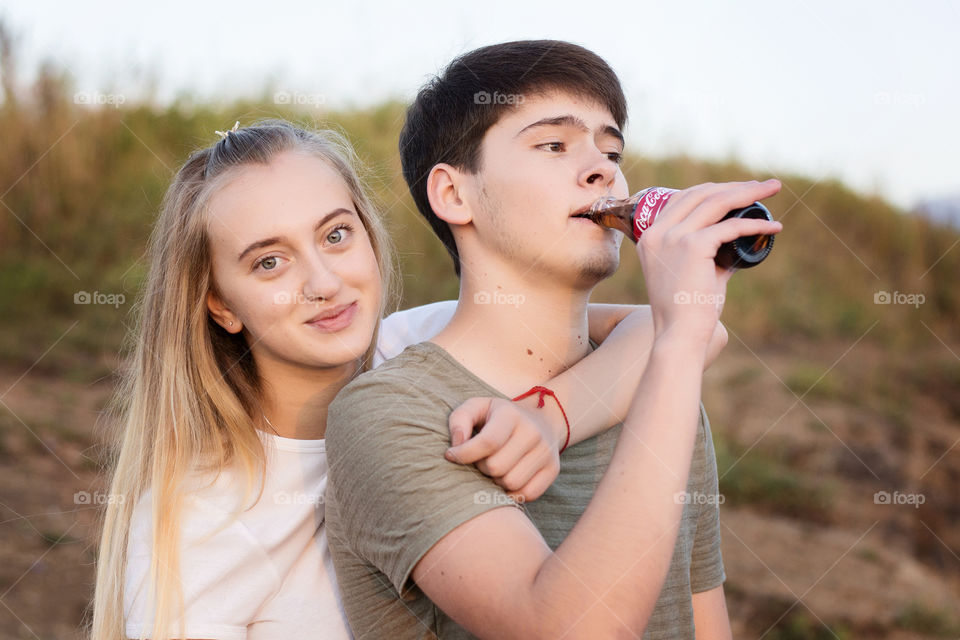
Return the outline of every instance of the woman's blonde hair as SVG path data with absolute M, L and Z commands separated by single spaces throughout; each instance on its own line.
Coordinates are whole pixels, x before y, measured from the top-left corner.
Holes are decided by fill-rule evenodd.
M 263 472 L 266 457 L 252 417 L 259 415 L 260 379 L 244 335 L 227 333 L 209 317 L 205 298 L 213 285 L 208 233 L 208 206 L 212 196 L 243 166 L 268 163 L 280 153 L 293 151 L 321 158 L 337 171 L 348 187 L 379 264 L 383 292 L 376 330 L 359 370 L 368 370 L 376 344 L 379 322 L 396 296 L 396 267 L 388 235 L 357 174 L 355 153 L 343 136 L 331 131 L 309 131 L 280 120 L 268 120 L 229 133 L 214 145 L 191 154 L 167 191 L 149 242 L 149 271 L 136 306 L 137 330 L 133 335 L 132 357 L 119 388 L 114 410 L 121 446 L 111 461 L 112 477 L 99 552 L 91 634 L 95 640 L 125 639 L 124 580 L 129 529 L 135 505 L 150 490 L 152 544 L 147 600 L 155 614 L 151 638 L 162 640 L 173 636 L 169 625 L 179 617 L 181 638 L 184 606 L 179 567 L 181 481 L 199 465 L 217 471 L 234 464 L 246 473 L 248 498 Z

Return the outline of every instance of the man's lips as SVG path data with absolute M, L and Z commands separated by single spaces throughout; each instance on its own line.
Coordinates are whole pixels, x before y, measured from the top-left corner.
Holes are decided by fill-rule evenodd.
M 585 218 L 589 218 L 589 213 L 592 208 L 594 203 L 592 202 L 576 210 L 571 214 L 571 217 Z

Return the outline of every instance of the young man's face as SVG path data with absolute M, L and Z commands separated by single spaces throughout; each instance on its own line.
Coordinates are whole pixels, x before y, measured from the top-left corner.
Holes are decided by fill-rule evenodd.
M 475 251 L 482 260 L 499 260 L 521 277 L 545 277 L 552 284 L 574 288 L 588 288 L 614 273 L 619 263 L 619 248 L 623 234 L 571 215 L 602 196 L 627 197 L 628 188 L 618 162 L 624 146 L 619 131 L 608 109 L 602 105 L 563 93 L 552 93 L 541 96 L 527 96 L 519 108 L 507 113 L 486 133 L 481 146 L 481 163 L 470 193 L 476 244 Z

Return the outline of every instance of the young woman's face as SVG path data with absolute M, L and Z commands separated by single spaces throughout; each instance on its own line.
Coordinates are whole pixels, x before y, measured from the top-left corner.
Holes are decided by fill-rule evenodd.
M 379 312 L 381 285 L 378 264 L 367 233 L 357 213 L 349 189 L 337 172 L 320 158 L 286 151 L 266 165 L 246 165 L 211 199 L 209 227 L 215 288 L 208 296 L 208 308 L 218 324 L 233 334 L 244 330 L 256 363 L 279 362 L 310 368 L 327 368 L 348 364 L 363 356 L 370 344 Z

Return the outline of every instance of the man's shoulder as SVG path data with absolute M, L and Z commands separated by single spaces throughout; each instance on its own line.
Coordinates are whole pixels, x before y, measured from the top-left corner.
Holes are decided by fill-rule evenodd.
M 359 399 L 363 400 L 381 398 L 386 394 L 397 393 L 406 394 L 436 377 L 439 363 L 438 355 L 429 343 L 423 342 L 408 347 L 398 355 L 375 368 L 359 375 L 350 382 L 338 393 L 330 407 L 341 406 Z
M 337 442 L 354 441 L 362 437 L 378 442 L 398 437 L 401 430 L 392 427 L 402 425 L 446 433 L 446 419 L 450 409 L 450 400 L 445 383 L 455 374 L 440 353 L 428 343 L 420 343 L 409 347 L 396 357 L 354 379 L 339 392 L 329 407 L 327 428 L 328 452 L 336 448 Z

